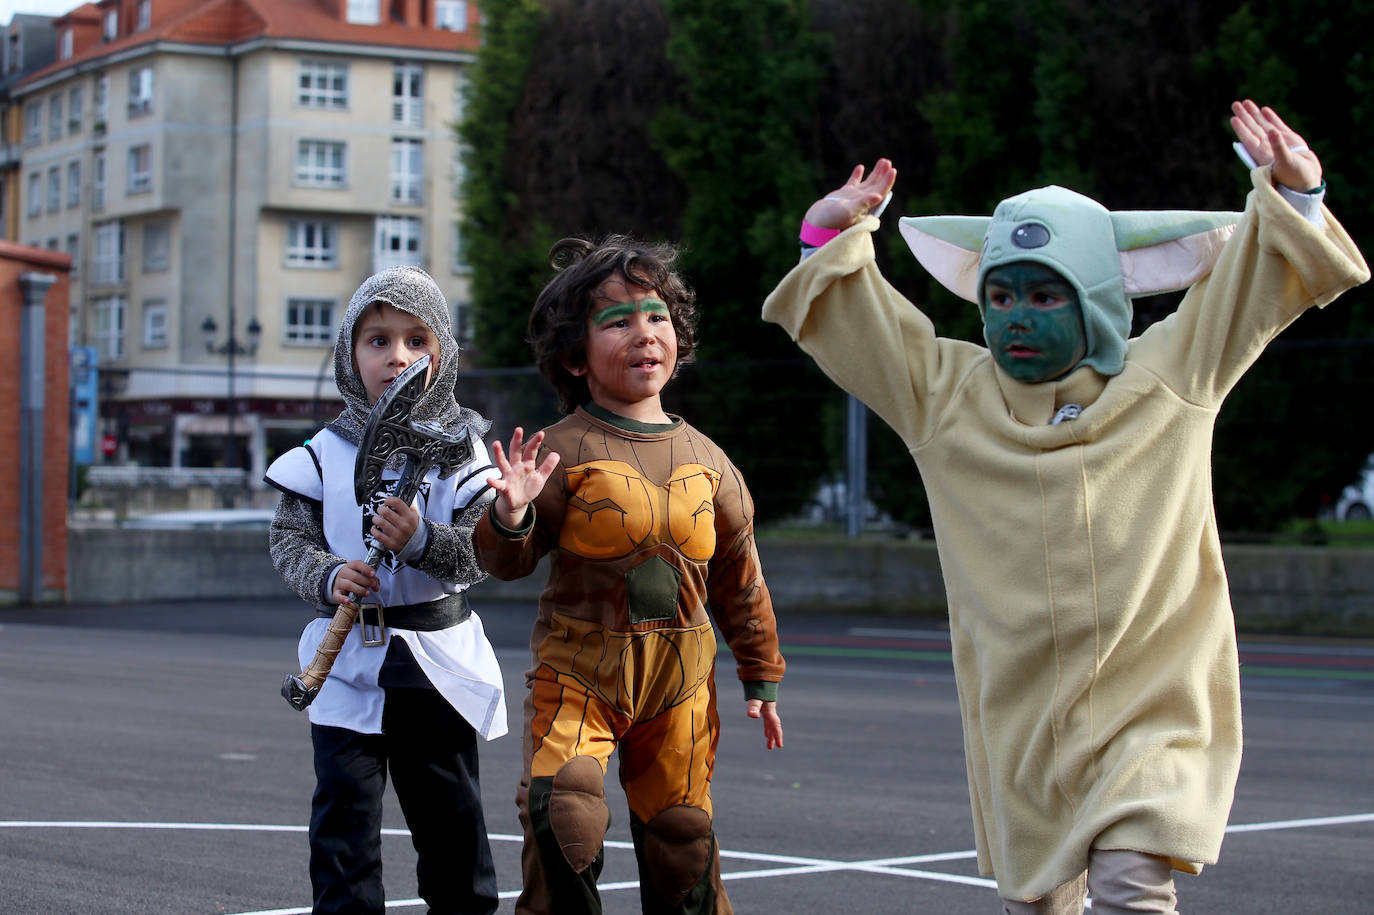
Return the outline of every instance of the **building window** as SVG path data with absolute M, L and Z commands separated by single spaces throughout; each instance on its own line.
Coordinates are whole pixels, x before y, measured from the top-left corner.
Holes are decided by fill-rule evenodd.
M 42 179 L 40 171 L 34 171 L 29 174 L 28 180 L 26 212 L 29 217 L 34 217 L 40 215 L 42 211 Z
M 170 265 L 170 227 L 165 219 L 146 223 L 143 228 L 143 272 L 148 273 L 166 271 Z
M 81 191 L 81 167 L 79 159 L 68 163 L 67 170 L 67 207 L 76 207 L 80 205 Z
M 154 86 L 153 69 L 150 65 L 131 70 L 130 75 L 129 98 L 128 108 L 130 116 L 138 116 L 151 112 L 153 105 Z
M 466 346 L 473 342 L 472 312 L 471 302 L 456 302 L 453 308 L 452 323 L 455 338 L 461 345 Z
M 423 126 L 423 69 L 420 65 L 409 63 L 396 63 L 394 67 L 393 84 L 393 123 L 403 125 L 417 127 Z
M 436 0 L 435 13 L 435 26 L 440 29 L 455 31 L 466 31 L 468 14 L 466 0 Z
M 374 261 L 374 272 L 397 266 L 419 266 L 421 262 L 421 223 L 418 218 L 408 217 L 378 216 L 376 223 Z
M 79 253 L 80 244 L 78 233 L 71 233 L 66 238 L 66 245 L 65 249 L 71 259 L 71 265 L 69 275 L 71 279 L 76 279 L 79 275 L 80 260 Z
M 25 118 L 24 145 L 30 146 L 42 143 L 42 103 L 37 101 L 27 103 L 24 110 Z
M 61 60 L 67 60 L 72 56 L 74 44 L 73 30 L 69 28 L 62 32 L 59 54 Z
M 101 285 L 113 285 L 123 283 L 125 278 L 124 265 L 124 234 L 122 221 L 118 220 L 97 225 L 94 230 L 93 283 Z
M 470 265 L 467 260 L 461 229 L 461 222 L 455 221 L 452 225 L 452 272 L 457 273 L 466 273 L 470 271 Z
M 355 24 L 375 25 L 380 23 L 380 0 L 347 0 L 346 14 L 347 22 Z
M 301 106 L 330 109 L 345 109 L 348 104 L 348 65 L 306 60 L 299 63 L 297 103 Z
M 143 308 L 143 349 L 155 349 L 166 348 L 169 343 L 168 321 L 169 317 L 167 303 L 161 299 L 153 299 L 144 301 Z
M 48 103 L 49 119 L 49 128 L 48 132 L 49 140 L 60 140 L 64 132 L 63 109 L 63 101 L 61 93 L 51 96 Z
M 346 172 L 346 145 L 342 142 L 314 140 L 302 140 L 298 143 L 295 167 L 295 182 L 301 185 L 316 187 L 341 188 L 345 186 Z
M 52 237 L 46 240 L 46 248 L 51 251 L 56 252 L 60 251 L 60 240 L 56 237 Z
M 147 143 L 129 148 L 128 161 L 127 190 L 130 194 L 150 191 L 152 186 L 151 147 Z
M 337 226 L 334 222 L 322 220 L 289 219 L 287 226 L 286 265 L 293 267 L 334 267 L 337 263 Z
M 97 150 L 93 156 L 92 193 L 91 205 L 93 210 L 103 210 L 105 202 L 105 187 L 106 159 L 104 150 Z
M 118 361 L 124 358 L 125 301 L 121 295 L 92 299 L 91 322 L 91 338 L 101 361 Z
M 289 298 L 286 305 L 286 317 L 283 328 L 283 343 L 290 345 L 327 345 L 334 342 L 335 332 L 333 320 L 335 304 L 332 300 L 323 299 Z
M 391 187 L 390 198 L 392 202 L 420 204 L 422 198 L 423 174 L 423 146 L 421 140 L 393 139 L 391 145 Z
M 452 185 L 452 193 L 456 196 L 460 196 L 466 181 L 467 170 L 466 165 L 467 147 L 461 144 L 454 144 L 450 167 L 450 174 Z
M 151 0 L 140 0 L 137 9 L 137 20 L 136 31 L 145 31 L 150 27 L 151 21 Z
M 107 74 L 102 74 L 96 79 L 94 95 L 93 110 L 95 121 L 94 127 L 104 128 L 108 116 L 108 89 L 109 79 Z
M 452 118 L 455 123 L 461 123 L 465 114 L 467 101 L 470 90 L 470 80 L 466 72 L 461 71 L 455 76 L 452 104 Z
M 68 133 L 77 133 L 81 130 L 83 110 L 83 88 L 79 86 L 69 90 L 68 97 Z
M 107 41 L 111 41 L 118 37 L 118 9 L 112 9 L 106 12 L 104 19 L 103 38 Z
M 54 166 L 48 169 L 47 176 L 47 208 L 49 212 L 53 212 L 61 208 L 61 172 L 60 167 Z

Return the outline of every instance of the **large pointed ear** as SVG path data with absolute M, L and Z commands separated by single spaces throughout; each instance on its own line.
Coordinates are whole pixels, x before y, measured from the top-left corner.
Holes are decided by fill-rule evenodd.
M 901 234 L 915 256 L 927 271 L 953 293 L 976 304 L 978 300 L 977 282 L 981 248 L 992 217 L 958 216 L 932 216 L 928 217 L 904 217 L 898 222 Z
M 1229 212 L 1182 211 L 1122 211 L 1111 213 L 1119 253 L 1124 291 L 1129 296 L 1139 296 L 1184 289 L 1210 273 L 1225 243 L 1233 233 L 1242 214 Z

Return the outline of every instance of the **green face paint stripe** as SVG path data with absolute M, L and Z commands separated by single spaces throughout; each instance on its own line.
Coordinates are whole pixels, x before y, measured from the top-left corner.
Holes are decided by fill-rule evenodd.
M 663 302 L 653 299 L 644 299 L 637 302 L 625 302 L 617 303 L 593 315 L 592 319 L 593 323 L 598 325 L 628 317 L 637 311 L 647 313 L 669 313 L 668 306 Z

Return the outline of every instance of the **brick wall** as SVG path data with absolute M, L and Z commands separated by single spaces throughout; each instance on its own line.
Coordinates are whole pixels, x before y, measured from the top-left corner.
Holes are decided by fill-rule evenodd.
M 67 593 L 68 534 L 66 525 L 69 451 L 68 386 L 69 256 L 0 240 L 0 520 L 0 602 L 15 602 L 20 582 L 19 553 L 20 480 L 19 439 L 21 405 L 20 390 L 23 296 L 18 278 L 28 272 L 51 274 L 57 277 L 45 298 L 45 411 L 47 420 L 43 442 L 43 600 L 62 601 Z

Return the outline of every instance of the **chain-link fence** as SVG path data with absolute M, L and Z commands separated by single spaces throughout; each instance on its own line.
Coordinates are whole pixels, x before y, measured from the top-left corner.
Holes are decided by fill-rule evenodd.
M 1231 537 L 1265 536 L 1300 519 L 1318 517 L 1335 503 L 1344 487 L 1357 479 L 1366 455 L 1374 451 L 1374 425 L 1369 404 L 1374 387 L 1374 340 L 1306 341 L 1276 341 L 1236 388 L 1222 410 L 1217 427 L 1213 473 L 1219 524 Z M 679 414 L 718 442 L 742 471 L 753 494 L 761 523 L 801 520 L 844 530 L 852 488 L 846 484 L 846 396 L 807 359 L 685 365 L 664 394 L 665 408 Z M 924 494 L 907 450 L 887 426 L 868 412 L 862 513 L 870 525 L 891 530 L 928 530 L 929 520 Z M 561 417 L 551 388 L 532 367 L 466 370 L 459 376 L 458 399 L 493 421 L 489 441 L 507 441 L 516 424 L 531 432 L 557 421 Z M 314 406 L 300 411 L 299 423 L 314 429 L 337 409 L 331 382 L 325 378 Z M 294 383 L 315 389 L 315 383 L 297 378 Z

